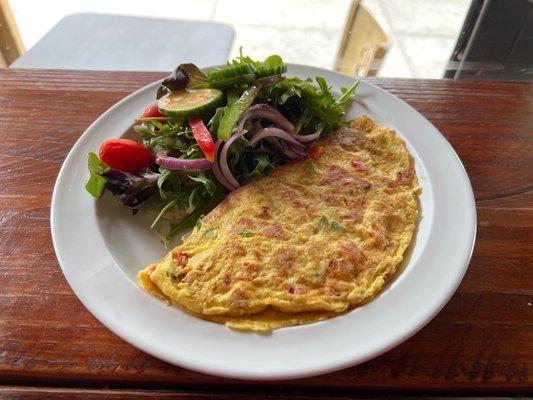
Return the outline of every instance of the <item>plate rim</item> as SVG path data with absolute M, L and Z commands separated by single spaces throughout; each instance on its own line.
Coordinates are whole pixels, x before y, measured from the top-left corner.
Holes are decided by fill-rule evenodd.
M 227 378 L 259 380 L 295 379 L 325 374 L 359 364 L 382 354 L 402 343 L 419 331 L 436 316 L 449 301 L 459 286 L 468 268 L 474 248 L 477 229 L 477 216 L 474 196 L 468 175 L 459 157 L 451 145 L 437 128 L 426 118 L 406 102 L 372 83 L 362 79 L 366 85 L 386 96 L 391 96 L 413 112 L 431 127 L 454 160 L 462 179 L 470 201 L 464 205 L 472 219 L 472 224 L 468 226 L 469 230 L 469 242 L 464 247 L 461 262 L 461 269 L 454 277 L 453 284 L 449 286 L 446 296 L 440 299 L 430 312 L 421 321 L 417 321 L 405 334 L 399 335 L 387 345 L 363 357 L 352 359 L 332 365 L 319 366 L 302 371 L 294 371 L 290 373 L 278 373 L 274 372 L 260 375 L 252 373 L 234 373 L 230 370 L 225 370 L 218 368 L 212 368 L 190 360 L 179 360 L 165 353 L 152 348 L 148 349 L 137 340 L 129 333 L 127 328 L 119 327 L 109 321 L 102 310 L 98 309 L 76 290 L 76 284 L 63 265 L 67 262 L 62 255 L 61 245 L 58 241 L 58 212 L 57 205 L 60 194 L 62 180 L 68 172 L 66 166 L 74 156 L 76 148 L 82 144 L 90 130 L 111 115 L 120 107 L 147 90 L 158 84 L 160 80 L 151 83 L 135 91 L 122 99 L 109 108 L 94 121 L 75 142 L 64 161 L 58 174 L 54 186 L 50 208 L 50 226 L 54 250 L 63 273 L 73 291 L 90 313 L 109 329 L 130 344 L 156 357 L 172 364 L 200 372 Z M 289 69 L 296 68 L 311 70 L 318 74 L 338 75 L 344 79 L 356 80 L 356 78 L 330 70 L 299 64 L 288 63 Z M 150 296 L 144 292 L 143 296 Z

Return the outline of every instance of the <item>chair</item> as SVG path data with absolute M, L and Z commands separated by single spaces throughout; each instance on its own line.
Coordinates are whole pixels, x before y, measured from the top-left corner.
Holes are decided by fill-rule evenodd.
M 340 45 L 337 54 L 334 66 L 335 70 L 349 75 L 366 76 L 374 76 L 377 74 L 389 47 L 389 39 L 387 35 L 371 14 L 361 5 L 359 0 L 352 0 L 351 6 L 346 20 Z
M 6 67 L 10 64 L 22 54 L 24 53 L 24 48 L 17 26 L 13 17 L 13 14 L 7 0 L 0 0 L 0 67 Z

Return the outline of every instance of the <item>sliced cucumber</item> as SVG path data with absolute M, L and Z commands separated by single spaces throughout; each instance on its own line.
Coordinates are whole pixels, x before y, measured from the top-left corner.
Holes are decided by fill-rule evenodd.
M 244 75 L 250 74 L 254 74 L 255 70 L 251 64 L 240 64 L 242 65 L 228 66 L 222 68 L 218 68 L 208 72 L 207 73 L 208 80 L 223 80 L 234 77 Z
M 256 78 L 256 74 L 245 74 L 247 75 L 236 76 L 220 80 L 213 81 L 209 81 L 209 86 L 220 89 L 224 89 L 241 85 L 253 82 Z
M 223 94 L 220 90 L 212 88 L 206 88 L 204 89 L 188 89 L 170 93 L 159 99 L 157 102 L 159 112 L 164 115 L 179 118 L 186 118 L 190 116 L 200 116 L 211 110 L 221 105 L 223 101 Z
M 272 55 L 267 57 L 264 61 L 258 69 L 257 67 L 256 76 L 259 78 L 271 76 L 276 75 L 281 75 L 287 71 L 287 67 L 284 63 L 282 58 L 278 55 Z
M 242 94 L 240 98 L 227 108 L 225 113 L 220 122 L 217 132 L 218 139 L 226 141 L 228 140 L 241 117 L 251 105 L 257 96 L 258 92 L 258 88 L 255 86 L 251 86 Z
M 223 89 L 229 87 L 252 82 L 255 78 L 255 70 L 251 64 L 243 64 L 241 65 L 233 66 L 229 66 L 211 71 L 207 73 L 208 78 L 208 82 L 211 87 Z
M 283 65 L 273 66 L 272 67 L 264 66 L 262 67 L 257 70 L 256 73 L 257 78 L 261 78 L 276 75 L 280 75 L 286 72 L 287 68 L 286 64 L 281 64 Z

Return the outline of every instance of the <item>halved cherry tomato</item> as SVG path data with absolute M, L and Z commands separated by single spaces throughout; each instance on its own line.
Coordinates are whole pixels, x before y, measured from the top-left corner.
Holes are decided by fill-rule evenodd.
M 99 157 L 101 161 L 115 169 L 132 173 L 136 173 L 149 165 L 153 158 L 152 153 L 141 144 L 135 141 L 127 139 L 114 139 L 112 140 L 108 140 L 102 143 L 99 150 Z
M 154 103 L 146 108 L 142 115 L 143 118 L 164 117 L 163 116 L 158 110 L 158 108 L 156 104 Z
M 188 121 L 194 137 L 200 148 L 206 157 L 209 161 L 214 162 L 215 154 L 215 144 L 210 133 L 201 118 L 195 117 L 190 117 Z
M 324 148 L 320 146 L 315 146 L 310 149 L 307 154 L 307 158 L 309 158 L 315 161 L 317 161 L 324 152 Z

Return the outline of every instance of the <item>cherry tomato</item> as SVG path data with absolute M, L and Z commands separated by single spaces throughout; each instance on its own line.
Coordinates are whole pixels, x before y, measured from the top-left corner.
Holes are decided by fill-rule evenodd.
M 158 110 L 158 108 L 156 104 L 154 103 L 146 108 L 142 115 L 142 118 L 148 118 L 159 117 L 163 117 L 163 116 Z
M 136 173 L 149 165 L 153 158 L 152 153 L 141 144 L 135 141 L 127 139 L 114 139 L 112 140 L 108 140 L 102 143 L 99 150 L 99 157 L 101 161 L 115 169 L 132 173 Z
M 324 148 L 320 146 L 315 146 L 310 149 L 307 154 L 307 158 L 309 158 L 315 161 L 317 161 L 324 152 Z
M 215 154 L 215 144 L 210 133 L 201 118 L 195 117 L 190 117 L 188 121 L 194 137 L 200 148 L 206 157 L 209 161 L 214 162 Z

